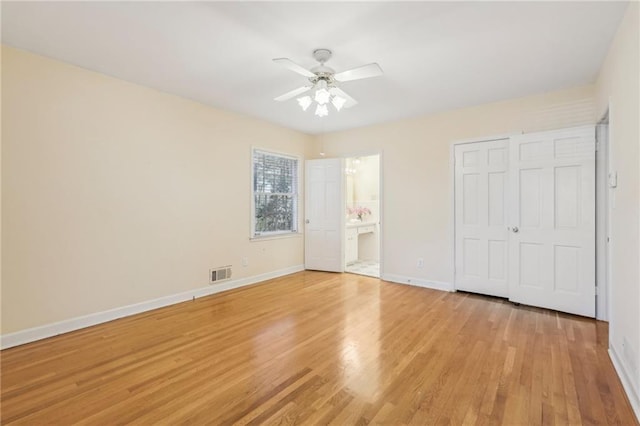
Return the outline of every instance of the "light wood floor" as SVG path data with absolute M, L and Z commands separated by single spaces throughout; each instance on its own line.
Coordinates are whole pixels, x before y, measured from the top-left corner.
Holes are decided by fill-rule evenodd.
M 219 294 L 3 351 L 1 360 L 2 396 L 1 419 L 3 424 L 116 424 L 133 422 L 140 424 L 273 424 L 440 424 L 637 424 L 606 352 L 607 323 L 510 304 L 502 300 L 461 293 L 448 293 L 385 282 L 357 275 L 303 272 L 252 287 Z

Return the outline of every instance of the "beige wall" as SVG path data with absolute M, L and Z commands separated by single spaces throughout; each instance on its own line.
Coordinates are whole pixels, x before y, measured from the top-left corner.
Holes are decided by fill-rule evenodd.
M 452 183 L 450 167 L 450 146 L 455 141 L 508 133 L 527 132 L 595 123 L 594 86 L 587 86 L 535 96 L 490 104 L 343 132 L 322 135 L 319 139 L 316 155 L 321 145 L 327 156 L 345 156 L 355 153 L 379 151 L 383 153 L 383 273 L 419 280 L 453 283 L 452 246 Z M 417 268 L 417 258 L 424 258 L 424 268 Z
M 634 1 L 628 8 L 601 70 L 597 83 L 597 102 L 599 115 L 603 115 L 610 101 L 611 170 L 618 172 L 618 187 L 612 191 L 614 206 L 611 212 L 612 276 L 611 297 L 610 344 L 624 364 L 636 390 L 636 399 L 640 392 L 640 272 L 639 228 L 640 212 L 640 176 L 639 171 L 640 149 L 640 32 L 639 28 L 640 4 Z M 626 338 L 627 344 L 622 345 Z
M 2 200 L 2 334 L 207 286 L 208 268 L 232 264 L 237 279 L 303 264 L 303 238 L 295 237 L 250 243 L 251 146 L 261 147 L 306 157 L 313 138 L 258 120 L 214 109 L 197 103 L 4 46 L 2 50 Z M 241 257 L 249 257 L 249 267 L 241 268 Z

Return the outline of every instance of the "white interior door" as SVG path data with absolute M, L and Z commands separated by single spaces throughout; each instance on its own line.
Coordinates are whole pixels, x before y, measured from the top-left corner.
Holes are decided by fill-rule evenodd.
M 455 289 L 504 297 L 508 297 L 507 270 L 507 226 L 506 217 L 507 193 L 508 139 L 455 145 L 455 270 Z
M 343 159 L 320 159 L 306 161 L 305 198 L 305 269 L 339 272 L 343 271 L 344 248 L 343 239 L 344 204 Z
M 513 301 L 591 317 L 595 314 L 595 127 L 582 128 L 520 135 L 511 138 L 509 167 L 511 172 L 511 209 L 512 215 L 510 239 L 509 298 Z

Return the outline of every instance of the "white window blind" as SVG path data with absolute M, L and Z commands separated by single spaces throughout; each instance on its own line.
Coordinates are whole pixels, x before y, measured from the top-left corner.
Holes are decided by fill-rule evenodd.
M 253 189 L 254 201 L 253 206 L 254 236 L 267 235 L 272 234 L 297 232 L 298 188 L 298 158 L 257 150 L 253 150 Z

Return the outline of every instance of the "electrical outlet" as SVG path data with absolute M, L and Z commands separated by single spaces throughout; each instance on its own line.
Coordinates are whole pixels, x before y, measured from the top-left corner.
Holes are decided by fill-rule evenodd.
M 242 265 L 243 267 L 247 267 L 249 265 L 249 261 L 248 257 L 243 257 L 242 260 Z
M 417 267 L 419 268 L 423 268 L 424 266 L 424 259 L 422 258 L 418 258 L 417 261 Z

